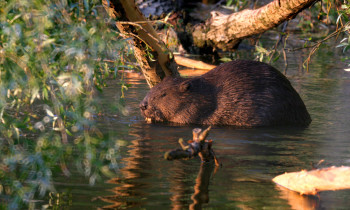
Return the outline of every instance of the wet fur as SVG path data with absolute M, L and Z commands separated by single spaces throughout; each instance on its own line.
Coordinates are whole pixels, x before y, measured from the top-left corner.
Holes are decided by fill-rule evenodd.
M 312 121 L 303 102 L 299 95 L 294 89 L 286 77 L 277 70 L 270 66 L 264 63 L 252 61 L 240 61 L 234 61 L 220 65 L 202 76 L 191 78 L 173 78 L 169 77 L 165 79 L 159 84 L 152 88 L 140 105 L 142 115 L 152 119 L 152 121 L 171 122 L 185 124 L 232 125 L 242 127 L 250 127 L 280 125 L 293 125 L 306 126 Z

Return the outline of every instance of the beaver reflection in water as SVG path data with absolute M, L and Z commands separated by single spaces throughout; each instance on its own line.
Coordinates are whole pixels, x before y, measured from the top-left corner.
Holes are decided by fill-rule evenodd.
M 140 104 L 141 114 L 148 120 L 155 122 L 172 122 L 182 124 L 230 125 L 242 127 L 251 127 L 281 125 L 287 125 L 306 126 L 310 124 L 311 120 L 310 116 L 301 98 L 284 75 L 270 65 L 260 62 L 239 60 L 226 63 L 219 66 L 201 76 L 192 78 L 168 77 L 152 88 Z

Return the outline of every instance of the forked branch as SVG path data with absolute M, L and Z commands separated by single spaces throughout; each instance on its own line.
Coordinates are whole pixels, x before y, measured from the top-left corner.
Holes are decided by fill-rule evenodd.
M 204 132 L 201 128 L 197 128 L 193 129 L 193 139 L 188 141 L 188 144 L 185 143 L 182 138 L 179 139 L 179 143 L 182 149 L 178 149 L 170 151 L 165 153 L 164 158 L 168 160 L 183 159 L 189 159 L 194 157 L 199 156 L 203 162 L 208 162 L 212 160 L 214 160 L 216 165 L 219 166 L 219 163 L 212 148 L 212 146 L 213 140 L 205 140 L 208 135 L 211 128 L 211 126 L 209 126 Z

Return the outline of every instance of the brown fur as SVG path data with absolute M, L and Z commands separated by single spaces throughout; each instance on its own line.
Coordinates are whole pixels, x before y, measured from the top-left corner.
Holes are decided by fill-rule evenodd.
M 270 125 L 292 125 L 307 126 L 312 121 L 301 98 L 291 85 L 287 78 L 276 69 L 267 64 L 259 62 L 238 60 L 223 64 L 215 68 L 209 72 L 201 76 L 193 78 L 166 78 L 160 83 L 151 89 L 140 105 L 142 115 L 155 121 L 185 124 L 231 125 L 243 127 L 272 126 Z

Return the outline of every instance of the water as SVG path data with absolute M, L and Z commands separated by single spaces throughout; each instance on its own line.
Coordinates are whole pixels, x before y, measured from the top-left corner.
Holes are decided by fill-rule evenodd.
M 127 111 L 125 116 L 120 115 L 116 116 L 112 113 L 100 120 L 99 125 L 105 132 L 110 134 L 110 140 L 120 143 L 119 171 L 115 177 L 104 177 L 93 186 L 79 174 L 72 171 L 72 176 L 68 180 L 64 176 L 56 175 L 54 180 L 57 191 L 69 194 L 67 208 L 72 209 L 119 208 L 164 209 L 286 209 L 348 209 L 350 205 L 350 190 L 320 192 L 318 196 L 303 196 L 279 187 L 270 180 L 281 173 L 310 169 L 320 161 L 324 160 L 320 167 L 350 165 L 350 113 L 350 73 L 343 70 L 347 65 L 339 61 L 340 57 L 331 57 L 320 53 L 316 55 L 308 73 L 299 69 L 300 57 L 291 53 L 289 57 L 289 68 L 286 74 L 303 99 L 313 120 L 309 128 L 276 128 L 240 129 L 225 127 L 215 127 L 211 130 L 209 138 L 214 140 L 214 150 L 223 167 L 217 168 L 209 164 L 201 165 L 199 158 L 190 160 L 168 161 L 163 159 L 164 152 L 180 147 L 177 142 L 178 138 L 190 139 L 193 126 L 174 126 L 162 124 L 146 124 L 139 115 L 138 104 L 149 90 L 144 80 L 134 79 L 128 81 L 134 85 L 127 91 L 126 97 Z M 117 103 L 116 85 L 111 84 L 104 92 L 105 103 Z M 278 69 L 283 69 L 283 62 L 276 64 Z

